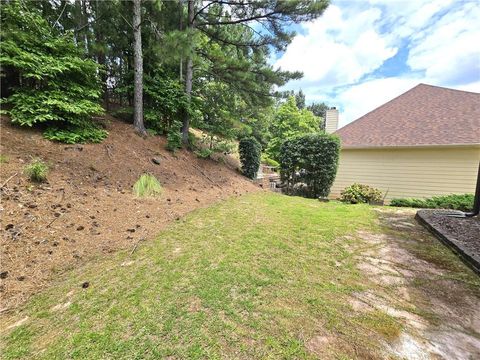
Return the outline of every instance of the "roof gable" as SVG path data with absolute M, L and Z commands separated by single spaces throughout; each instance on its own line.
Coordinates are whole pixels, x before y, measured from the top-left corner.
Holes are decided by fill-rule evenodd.
M 341 137 L 343 148 L 356 147 L 386 147 L 409 146 L 448 145 L 473 144 L 480 144 L 480 94 L 439 87 L 424 84 L 420 84 L 405 93 L 377 108 L 335 132 Z

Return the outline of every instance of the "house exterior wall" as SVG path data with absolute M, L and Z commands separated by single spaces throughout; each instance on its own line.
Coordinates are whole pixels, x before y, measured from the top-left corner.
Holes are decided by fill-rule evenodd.
M 386 198 L 387 203 L 393 198 L 417 197 L 419 198 L 456 193 L 474 193 L 476 185 L 480 155 L 480 146 L 460 147 L 447 146 L 443 147 L 417 148 L 347 149 L 342 149 L 340 156 L 338 172 L 330 194 L 330 198 L 338 198 L 342 190 L 355 182 L 372 186 L 381 190 L 384 194 L 388 190 Z

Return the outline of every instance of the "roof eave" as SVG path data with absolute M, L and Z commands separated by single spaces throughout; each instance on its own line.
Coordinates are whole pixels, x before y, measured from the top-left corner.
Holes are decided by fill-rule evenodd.
M 457 144 L 431 144 L 409 145 L 378 145 L 374 146 L 370 145 L 348 146 L 342 146 L 342 151 L 343 149 L 347 150 L 374 149 L 378 150 L 383 149 L 410 149 L 433 148 L 462 148 L 471 147 L 480 149 L 480 143 L 461 143 Z

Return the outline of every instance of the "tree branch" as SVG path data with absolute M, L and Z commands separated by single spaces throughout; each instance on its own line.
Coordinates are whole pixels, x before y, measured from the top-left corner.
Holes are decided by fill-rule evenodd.
M 248 18 L 246 18 L 235 20 L 228 21 L 212 22 L 206 22 L 201 24 L 197 24 L 197 28 L 199 26 L 209 26 L 226 25 L 239 24 L 256 20 L 259 20 L 268 18 L 274 15 L 281 14 L 277 11 L 273 11 L 265 14 L 252 16 Z
M 254 43 L 236 43 L 219 37 L 209 32 L 204 29 L 199 29 L 199 30 L 214 40 L 221 42 L 228 45 L 231 45 L 239 47 L 262 47 L 270 44 L 268 43 L 270 42 Z
M 63 14 L 67 4 L 67 1 L 65 1 L 63 8 L 60 14 L 56 20 L 53 24 L 54 27 L 55 25 L 60 19 Z

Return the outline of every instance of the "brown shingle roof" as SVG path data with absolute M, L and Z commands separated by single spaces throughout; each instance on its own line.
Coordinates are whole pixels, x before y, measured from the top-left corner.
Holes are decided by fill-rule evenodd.
M 420 84 L 403 94 L 370 112 L 336 132 L 342 140 L 342 147 L 386 147 L 465 144 L 480 144 L 480 94 L 439 87 L 424 84 Z

